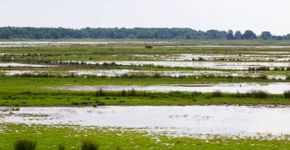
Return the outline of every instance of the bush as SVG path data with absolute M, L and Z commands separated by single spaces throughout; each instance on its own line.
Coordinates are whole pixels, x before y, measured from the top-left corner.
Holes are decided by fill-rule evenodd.
M 154 47 L 151 45 L 145 45 L 145 48 L 148 49 L 152 49 Z
M 37 142 L 23 139 L 21 140 L 17 140 L 15 144 L 15 150 L 35 150 L 36 148 L 36 143 Z
M 101 87 L 95 94 L 97 96 L 105 96 L 105 94 L 103 90 L 102 89 Z
M 260 99 L 265 98 L 267 98 L 269 95 L 267 92 L 258 90 L 254 90 L 249 93 L 246 93 L 255 98 L 262 98 Z
M 62 144 L 61 144 L 58 146 L 58 150 L 65 150 L 65 146 Z
M 289 97 L 290 99 L 290 91 L 285 91 L 284 93 L 284 97 L 288 99 Z
M 98 145 L 94 143 L 89 141 L 86 141 L 82 143 L 82 147 L 81 150 L 98 150 Z
M 137 94 L 137 92 L 133 89 L 127 92 L 127 96 L 136 96 Z
M 222 97 L 222 95 L 221 91 L 213 91 L 215 92 L 211 93 L 211 96 L 214 97 Z

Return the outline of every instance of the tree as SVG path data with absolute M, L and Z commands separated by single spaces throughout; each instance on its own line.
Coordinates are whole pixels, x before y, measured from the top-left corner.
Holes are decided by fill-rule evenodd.
M 257 38 L 256 34 L 252 31 L 250 30 L 246 30 L 244 34 L 242 35 L 242 39 L 251 40 L 253 40 Z
M 252 31 L 248 30 L 242 35 L 240 31 L 236 31 L 234 35 L 232 30 L 227 31 L 212 30 L 204 31 L 196 30 L 188 28 L 84 28 L 80 29 L 58 28 L 47 28 L 25 27 L 0 27 L 0 39 L 11 39 L 15 38 L 34 39 L 51 39 L 74 38 L 82 38 L 105 39 L 167 39 L 178 39 L 202 40 L 206 39 L 215 40 L 234 40 L 234 39 L 238 40 L 243 39 L 251 40 L 257 38 L 256 34 Z M 258 37 L 264 40 L 268 39 L 281 40 L 290 39 L 290 35 L 283 35 L 273 36 L 270 32 L 265 31 Z
M 262 31 L 261 37 L 260 35 L 261 39 L 266 40 L 272 39 L 272 34 L 270 32 L 266 31 L 264 31 L 263 33 Z
M 237 39 L 242 39 L 242 35 L 240 31 L 236 31 L 234 36 L 236 40 Z
M 226 39 L 230 40 L 234 40 L 235 38 L 233 34 L 233 31 L 231 30 L 230 29 L 227 33 Z
M 289 40 L 290 40 L 290 34 L 287 34 L 286 39 Z

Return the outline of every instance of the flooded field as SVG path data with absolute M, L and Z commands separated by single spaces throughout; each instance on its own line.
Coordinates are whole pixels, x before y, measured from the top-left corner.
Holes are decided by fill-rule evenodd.
M 0 138 L 0 150 L 1 148 L 1 139 L 30 135 L 51 149 L 51 145 L 45 143 L 48 136 L 53 141 L 66 141 L 68 137 L 74 145 L 76 140 L 91 139 L 98 141 L 112 143 L 111 139 L 137 142 L 142 138 L 144 145 L 141 149 L 146 149 L 149 141 L 155 144 L 161 144 L 160 149 L 171 149 L 164 144 L 171 144 L 172 149 L 178 149 L 181 142 L 186 148 L 189 142 L 197 146 L 200 141 L 204 141 L 205 145 L 209 145 L 208 140 L 219 139 L 211 142 L 219 145 L 219 143 L 228 144 L 225 140 L 230 140 L 239 146 L 241 140 L 250 140 L 254 143 L 268 141 L 270 146 L 274 140 L 284 143 L 289 143 L 290 138 L 290 47 L 286 46 L 203 46 L 177 45 L 165 43 L 135 42 L 130 43 L 105 42 L 0 42 L 0 127 L 0 131 L 5 137 Z M 127 148 L 126 144 L 122 144 L 122 149 L 137 149 L 133 143 L 133 148 Z M 114 149 L 119 145 L 113 145 L 110 149 Z M 109 144 L 99 143 L 102 147 Z M 14 142 L 18 139 L 11 139 L 10 143 Z M 69 146 L 66 142 L 61 142 L 54 145 L 63 143 Z
M 70 86 L 54 87 L 50 87 L 47 89 L 58 90 L 83 91 L 96 91 L 100 90 L 111 91 L 125 91 L 134 90 L 138 91 L 157 92 L 176 92 L 174 91 L 183 92 L 213 92 L 218 91 L 226 93 L 244 93 L 254 91 L 262 91 L 274 94 L 282 94 L 285 92 L 290 90 L 290 83 L 266 83 L 262 84 L 256 83 L 230 83 L 228 84 L 197 84 L 175 85 L 163 85 L 141 86 Z
M 290 107 L 280 108 L 258 107 L 253 107 L 221 106 L 189 106 L 183 107 L 175 106 L 167 107 L 169 106 L 153 107 L 146 106 L 132 107 L 125 107 L 111 106 L 109 107 L 99 107 L 95 108 L 91 107 L 84 107 L 80 108 L 70 107 L 36 107 L 28 108 L 22 107 L 18 110 L 9 110 L 9 108 L 0 108 L 0 121 L 4 123 L 44 124 L 45 125 L 70 125 L 91 126 L 121 128 L 130 128 L 146 130 L 157 132 L 161 132 L 175 136 L 190 136 L 197 137 L 201 135 L 241 136 L 243 137 L 260 136 L 267 136 L 269 135 L 277 137 L 290 134 Z

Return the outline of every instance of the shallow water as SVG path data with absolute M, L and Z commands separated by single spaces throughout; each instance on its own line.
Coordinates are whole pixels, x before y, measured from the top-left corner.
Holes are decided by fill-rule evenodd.
M 279 62 L 288 61 L 290 60 L 290 56 L 288 55 L 284 55 L 278 54 L 281 52 L 277 52 L 277 55 L 264 55 L 266 54 L 260 55 L 254 55 L 256 54 L 251 55 L 247 54 L 233 55 L 211 54 L 178 54 L 156 55 L 137 54 L 131 55 L 133 56 L 146 59 L 147 58 L 153 59 L 154 60 L 173 61 L 201 61 L 199 60 L 206 61 L 274 61 Z M 290 52 L 286 52 L 289 54 L 290 54 Z
M 78 125 L 85 126 L 108 127 L 118 127 L 125 128 L 144 129 L 155 132 L 163 131 L 175 136 L 194 136 L 210 134 L 211 135 L 234 136 L 252 136 L 272 134 L 273 136 L 288 135 L 290 134 L 290 107 L 282 108 L 252 107 L 240 106 L 188 106 L 184 107 L 178 106 L 140 106 L 128 107 L 112 106 L 110 107 L 84 107 L 80 108 L 70 107 L 35 107 L 31 108 L 27 107 L 20 108 L 20 111 L 0 111 L 0 121 L 4 123 L 44 124 L 45 125 Z
M 47 65 L 33 64 L 29 64 L 15 63 L 0 63 L 0 67 L 31 67 L 35 68 L 50 67 L 56 67 L 53 65 Z
M 123 90 L 128 91 L 133 89 L 137 91 L 158 92 L 173 92 L 177 91 L 184 92 L 213 92 L 218 91 L 226 93 L 244 93 L 249 92 L 255 90 L 259 90 L 274 94 L 282 94 L 286 91 L 290 91 L 290 83 L 267 83 L 263 84 L 253 83 L 230 83 L 228 84 L 197 84 L 175 85 L 163 85 L 141 86 L 68 86 L 52 87 L 48 87 L 48 89 L 55 90 L 60 90 L 81 91 L 96 91 L 101 89 L 105 91 L 121 91 Z
M 161 77 L 170 77 L 174 78 L 185 77 L 201 77 L 205 76 L 218 77 L 245 77 L 256 78 L 260 77 L 265 76 L 269 79 L 280 80 L 286 80 L 288 76 L 284 75 L 266 75 L 263 73 L 256 72 L 240 71 L 234 71 L 236 72 L 228 71 L 212 71 L 208 70 L 192 71 L 153 71 L 139 70 L 123 69 L 101 70 L 75 70 L 60 72 L 53 71 L 37 70 L 33 69 L 35 70 L 0 70 L 0 74 L 1 73 L 7 76 L 26 75 L 39 75 L 46 74 L 44 75 L 66 76 L 85 76 L 106 77 L 122 77 L 126 76 L 147 77 L 152 77 L 156 76 Z
M 152 76 L 158 74 L 161 76 L 176 77 L 186 76 L 205 75 L 217 75 L 215 74 L 224 75 L 235 75 L 240 74 L 236 72 L 232 74 L 221 71 L 149 71 L 141 70 L 123 69 L 114 69 L 112 70 L 80 70 L 68 71 L 68 73 L 71 73 L 77 75 L 90 75 L 101 76 L 116 77 L 126 75 L 145 75 Z
M 223 45 L 189 45 L 187 46 L 165 46 L 163 47 L 172 48 L 199 48 L 197 47 L 204 48 L 250 48 L 265 49 L 263 48 L 275 49 L 290 48 L 290 46 L 239 46 Z
M 165 67 L 171 67 L 192 68 L 202 68 L 215 69 L 236 70 L 248 70 L 249 68 L 266 67 L 273 67 L 271 68 L 278 67 L 290 67 L 290 63 L 282 62 L 188 62 L 168 61 L 113 61 L 115 62 L 109 61 L 83 61 L 85 62 L 77 61 L 57 61 L 60 63 L 78 63 L 80 64 L 85 63 L 83 64 L 97 65 L 110 64 L 115 63 L 116 65 L 133 66 L 142 66 L 149 65 Z
M 208 70 L 188 71 L 149 71 L 141 70 L 121 69 L 114 69 L 112 70 L 79 70 L 69 71 L 65 73 L 68 74 L 73 74 L 77 76 L 81 76 L 88 75 L 96 76 L 115 77 L 120 77 L 126 75 L 147 76 L 151 76 L 158 75 L 166 77 L 181 77 L 200 76 L 214 76 L 235 77 L 254 77 L 252 78 L 264 76 L 264 75 L 265 74 L 256 72 L 240 71 L 234 71 L 236 72 L 228 71 L 214 71 Z M 284 75 L 266 75 L 268 79 L 285 80 L 288 78 Z

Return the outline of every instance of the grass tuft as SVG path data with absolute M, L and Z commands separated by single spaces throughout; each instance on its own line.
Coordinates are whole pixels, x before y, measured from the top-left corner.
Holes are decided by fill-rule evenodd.
M 86 141 L 82 143 L 82 147 L 81 150 L 98 150 L 98 145 L 90 141 Z
M 17 140 L 15 143 L 15 150 L 35 150 L 36 148 L 36 143 L 37 142 L 24 139 L 20 139 L 22 140 Z
M 290 98 L 290 91 L 285 91 L 284 93 L 284 97 L 288 99 Z
M 220 91 L 213 91 L 215 92 L 211 93 L 211 96 L 214 97 L 222 97 L 222 92 Z
M 239 93 L 239 92 L 235 94 L 234 93 L 234 97 L 241 98 L 245 98 L 252 97 L 258 99 L 262 99 L 267 98 L 271 95 L 270 94 L 264 91 L 258 90 L 252 90 L 252 91 L 245 93 Z
M 58 144 L 58 150 L 65 150 L 65 145 L 64 144 L 60 144 L 59 146 Z

